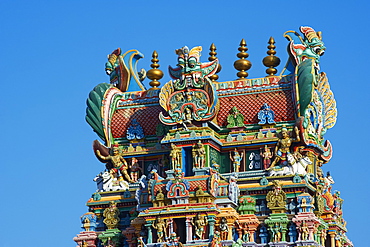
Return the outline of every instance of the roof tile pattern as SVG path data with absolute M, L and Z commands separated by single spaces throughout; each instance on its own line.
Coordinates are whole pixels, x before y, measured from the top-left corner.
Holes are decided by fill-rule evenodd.
M 283 88 L 270 91 L 261 91 L 243 95 L 239 94 L 235 94 L 219 98 L 220 102 L 220 109 L 217 116 L 217 121 L 220 126 L 227 126 L 227 117 L 230 113 L 232 107 L 236 106 L 243 115 L 245 124 L 257 124 L 259 121 L 257 115 L 261 108 L 264 103 L 268 103 L 268 104 L 274 112 L 275 116 L 275 122 L 284 121 L 290 121 L 295 119 L 294 114 L 294 106 L 292 96 L 292 89 L 284 89 Z
M 130 125 L 132 120 L 136 119 L 143 129 L 145 135 L 156 135 L 156 127 L 160 122 L 158 117 L 160 112 L 163 111 L 162 107 L 158 105 L 153 106 L 134 108 L 129 108 L 117 109 L 114 113 L 112 119 L 111 128 L 112 134 L 114 138 L 119 138 L 126 137 L 127 130 Z

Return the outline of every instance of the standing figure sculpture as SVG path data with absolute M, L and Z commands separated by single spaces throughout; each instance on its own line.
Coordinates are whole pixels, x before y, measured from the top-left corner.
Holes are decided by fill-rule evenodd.
M 172 143 L 171 146 L 172 149 L 170 153 L 171 159 L 171 163 L 173 171 L 174 170 L 178 168 L 181 168 L 181 148 L 176 146 L 176 145 Z
M 300 240 L 304 241 L 307 240 L 308 240 L 309 234 L 309 230 L 306 222 L 304 220 L 300 228 Z
M 269 169 L 270 170 L 279 162 L 283 161 L 287 161 L 287 155 L 290 154 L 290 148 L 293 142 L 298 142 L 300 141 L 299 132 L 298 128 L 296 126 L 294 129 L 296 136 L 296 138 L 291 138 L 289 135 L 288 130 L 284 127 L 283 126 L 281 133 L 282 137 L 279 139 L 275 149 L 275 158 L 271 165 Z
M 114 175 L 120 173 L 125 179 L 126 180 L 131 183 L 132 181 L 130 177 L 127 172 L 128 166 L 126 161 L 119 153 L 119 151 L 118 146 L 113 146 L 111 155 L 105 156 L 101 155 L 100 151 L 98 150 L 96 150 L 96 154 L 100 159 L 111 162 L 113 167 L 112 167 L 109 169 L 111 174 L 112 174 L 112 178 L 114 178 Z
M 163 219 L 158 216 L 157 216 L 155 225 L 153 221 L 152 226 L 152 227 L 157 230 L 157 243 L 161 243 L 164 242 L 165 238 L 167 237 L 166 235 L 166 231 L 167 225 Z
M 201 142 L 200 140 L 198 143 L 193 145 L 192 151 L 193 161 L 193 167 L 198 168 L 203 168 L 205 163 L 205 156 L 206 154 L 204 146 Z
M 139 171 L 143 171 L 142 170 L 139 165 L 138 161 L 134 156 L 131 160 L 130 171 L 131 180 L 134 182 L 137 182 L 138 180 L 139 175 Z
M 272 238 L 273 242 L 280 242 L 281 240 L 282 235 L 281 230 L 282 232 L 282 227 L 276 222 L 274 226 L 273 226 L 271 230 L 272 230 Z
M 234 151 L 230 152 L 229 157 L 230 155 L 230 159 L 233 163 L 233 166 L 234 172 L 239 172 L 240 168 L 240 164 L 242 159 L 243 159 L 243 153 L 239 154 L 236 148 L 235 149 Z M 232 153 L 233 152 L 233 156 Z
M 272 154 L 270 150 L 266 144 L 262 153 L 262 149 L 260 154 L 263 158 L 263 168 L 264 170 L 268 169 L 271 163 L 271 159 L 273 155 Z
M 205 235 L 206 226 L 208 223 L 208 222 L 207 218 L 199 213 L 198 213 L 195 218 L 195 222 L 192 218 L 192 222 L 191 222 L 195 227 L 195 234 L 198 240 L 199 239 L 204 239 Z
M 220 223 L 219 228 L 220 230 L 220 234 L 221 240 L 226 240 L 228 239 L 228 235 L 229 231 L 226 218 L 224 217 L 222 217 Z

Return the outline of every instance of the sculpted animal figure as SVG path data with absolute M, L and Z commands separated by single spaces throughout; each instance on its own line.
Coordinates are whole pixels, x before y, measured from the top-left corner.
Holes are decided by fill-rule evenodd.
M 99 174 L 93 179 L 97 184 L 98 188 L 97 192 L 110 191 L 112 191 L 125 190 L 129 188 L 129 184 L 125 181 L 120 180 L 116 178 L 112 178 L 111 174 L 107 171 L 104 172 Z

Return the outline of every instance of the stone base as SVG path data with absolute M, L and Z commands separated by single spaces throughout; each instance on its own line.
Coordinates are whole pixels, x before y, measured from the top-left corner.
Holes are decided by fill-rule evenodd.
M 166 170 L 165 172 L 167 176 L 166 178 L 169 179 L 173 179 L 174 177 L 174 171 L 172 170 Z
M 287 242 L 271 242 L 267 245 L 270 247 L 283 247 L 292 246 Z
M 232 240 L 222 240 L 221 242 L 222 246 L 230 246 L 235 242 Z
M 209 168 L 207 167 L 203 167 L 205 168 L 193 168 L 194 176 L 198 176 L 207 175 L 209 172 Z
M 198 246 L 198 245 L 203 243 L 208 245 L 209 243 L 209 239 L 202 239 L 198 240 L 194 240 L 188 241 L 186 242 L 187 246 L 189 244 Z
M 258 247 L 259 245 L 257 243 L 253 242 L 249 242 L 247 243 L 243 243 L 243 247 Z
M 306 240 L 304 241 L 297 241 L 295 242 L 295 246 L 320 246 L 316 241 L 310 240 Z
M 89 247 L 96 247 L 98 235 L 100 235 L 96 232 L 92 231 L 88 231 L 86 232 L 82 232 L 72 239 L 77 243 L 78 246 L 82 246 L 83 241 L 87 242 L 88 246 Z

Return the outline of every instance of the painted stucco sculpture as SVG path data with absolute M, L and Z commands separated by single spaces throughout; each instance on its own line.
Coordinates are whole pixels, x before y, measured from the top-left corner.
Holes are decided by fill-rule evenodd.
M 123 53 L 119 47 L 109 55 L 105 68 L 110 83 L 102 83 L 93 88 L 87 99 L 86 120 L 100 139 L 93 142 L 93 154 L 97 159 L 95 170 L 97 189 L 87 201 L 88 211 L 81 217 L 82 231 L 73 239 L 78 246 L 99 247 L 144 247 L 181 246 L 214 247 L 229 246 L 268 247 L 319 246 L 323 247 L 354 246 L 346 235 L 347 231 L 342 196 L 339 191 L 334 191 L 334 178 L 325 168 L 332 156 L 332 145 L 324 137 L 327 131 L 335 125 L 337 114 L 336 103 L 325 73 L 320 70 L 319 62 L 325 50 L 321 33 L 304 25 L 300 29 L 301 35 L 294 31 L 288 31 L 284 35 L 288 40 L 288 51 L 289 59 L 279 75 L 277 67 L 281 61 L 276 55 L 275 39 L 271 37 L 268 42 L 268 56 L 262 59 L 267 75 L 262 78 L 247 78 L 252 65 L 248 59 L 247 44 L 244 39 L 240 42 L 234 65 L 238 79 L 229 81 L 221 81 L 217 73 L 221 71 L 214 43 L 210 47 L 208 62 L 202 62 L 202 47 L 189 48 L 185 46 L 176 50 L 177 60 L 175 68 L 169 67 L 168 75 L 173 79 L 161 85 L 160 81 L 165 73 L 160 70 L 159 53 L 153 51 L 150 69 L 137 71 L 137 63 L 144 56 L 135 49 Z M 145 89 L 144 83 L 151 85 L 149 89 Z

